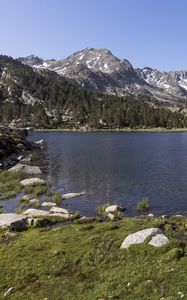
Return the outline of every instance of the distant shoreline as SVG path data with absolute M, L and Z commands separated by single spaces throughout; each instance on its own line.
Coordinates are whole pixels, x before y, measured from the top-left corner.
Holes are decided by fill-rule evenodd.
M 187 128 L 174 128 L 170 129 L 164 128 L 145 128 L 135 129 L 127 128 L 123 128 L 117 129 L 119 128 L 113 129 L 96 129 L 92 128 L 87 129 L 81 128 L 77 129 L 73 128 L 58 128 L 54 129 L 34 129 L 34 132 L 115 132 L 134 133 L 180 133 L 187 132 Z

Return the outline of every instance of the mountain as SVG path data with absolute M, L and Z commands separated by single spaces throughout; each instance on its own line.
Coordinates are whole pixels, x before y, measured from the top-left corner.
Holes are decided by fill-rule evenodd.
M 132 95 L 135 97 L 147 97 L 147 101 L 157 100 L 166 103 L 166 105 L 174 105 L 182 104 L 187 102 L 187 71 L 167 72 L 161 72 L 150 68 L 134 69 L 128 60 L 124 59 L 122 60 L 116 57 L 107 49 L 102 49 L 86 48 L 85 50 L 79 51 L 64 59 L 60 60 L 44 60 L 35 56 L 30 56 L 23 58 L 18 58 L 22 63 L 27 64 L 36 69 L 48 69 L 55 72 L 61 76 L 75 80 L 80 85 L 86 88 L 104 93 L 122 96 Z
M 51 66 L 57 63 L 53 60 L 47 63 L 32 55 L 27 59 L 22 59 L 16 60 L 7 56 L 0 55 L 0 123 L 7 124 L 18 127 L 53 128 L 81 128 L 79 127 L 98 128 L 149 127 L 183 127 L 187 125 L 187 121 L 183 112 L 184 106 L 179 106 L 174 109 L 164 107 L 163 103 L 158 102 L 142 85 L 149 86 L 136 72 L 128 61 L 122 61 L 116 58 L 107 50 L 97 50 L 94 54 L 95 60 L 90 61 L 93 56 L 88 49 L 88 56 L 80 56 L 80 52 L 74 55 L 78 55 L 76 59 L 72 57 L 66 59 L 66 63 L 61 62 L 67 66 L 64 70 L 64 75 L 60 75 L 55 72 L 48 69 L 50 63 Z M 120 97 L 117 93 L 113 94 L 114 86 L 118 85 L 119 90 L 123 90 L 124 96 Z M 110 86 L 113 91 L 107 92 L 106 87 Z M 75 72 L 76 66 L 80 70 Z M 75 74 L 71 77 L 67 74 Z M 98 85 L 95 89 L 93 84 Z M 79 80 L 82 80 L 83 87 Z M 28 66 L 27 62 L 33 66 Z M 98 60 L 98 51 L 100 55 Z M 77 61 L 78 57 L 81 62 Z M 87 89 L 85 86 L 87 82 Z

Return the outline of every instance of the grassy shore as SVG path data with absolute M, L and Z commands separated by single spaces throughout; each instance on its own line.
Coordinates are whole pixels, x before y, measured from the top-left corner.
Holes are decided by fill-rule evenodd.
M 122 221 L 113 222 L 68 225 L 60 228 L 32 229 L 21 233 L 17 233 L 16 237 L 6 237 L 3 230 L 0 234 L 0 299 L 4 299 L 4 293 L 8 288 L 13 287 L 8 299 L 24 300 L 25 299 L 34 300 L 38 299 L 59 300 L 92 300 L 101 299 L 152 300 L 165 299 L 170 300 L 187 299 L 187 258 L 186 253 L 187 249 L 185 240 L 187 236 L 187 219 L 183 217 L 178 218 L 174 217 L 166 220 L 158 219 L 124 218 Z M 145 243 L 140 245 L 131 246 L 128 250 L 120 249 L 120 245 L 126 236 L 132 232 L 155 226 L 161 227 L 170 240 L 168 244 L 159 248 L 155 248 Z
M 160 128 L 118 128 L 112 129 L 114 128 L 107 129 L 85 128 L 65 128 L 47 129 L 36 129 L 33 131 L 38 132 L 145 132 L 152 133 L 163 132 L 170 133 L 183 132 L 187 132 L 187 128 L 172 128 L 170 129 L 166 128 L 162 128 L 158 127 Z

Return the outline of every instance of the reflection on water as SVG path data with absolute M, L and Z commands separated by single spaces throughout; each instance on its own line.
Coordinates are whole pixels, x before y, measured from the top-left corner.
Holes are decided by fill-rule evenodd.
M 77 199 L 67 200 L 64 204 L 73 209 L 89 215 L 94 213 L 97 206 L 103 203 L 112 202 L 118 203 L 127 208 L 129 214 L 133 214 L 135 203 L 145 196 L 150 198 L 152 205 L 152 212 L 159 213 L 178 213 L 187 211 L 187 133 L 75 133 L 58 133 L 33 133 L 29 138 L 32 140 L 44 139 L 47 145 L 37 163 L 43 166 L 45 173 L 51 184 L 53 190 L 58 190 L 64 193 L 86 191 L 87 195 Z

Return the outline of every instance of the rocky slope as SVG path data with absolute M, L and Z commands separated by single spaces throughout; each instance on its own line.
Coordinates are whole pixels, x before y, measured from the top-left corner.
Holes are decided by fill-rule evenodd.
M 60 60 L 44 60 L 33 55 L 23 58 L 18 58 L 23 64 L 27 64 L 36 69 L 48 69 L 54 71 L 60 75 L 68 78 L 72 78 L 82 86 L 94 90 L 109 94 L 116 94 L 119 96 L 132 95 L 141 97 L 141 96 L 149 98 L 149 100 L 156 100 L 163 101 L 170 104 L 186 103 L 187 99 L 187 71 L 167 72 L 161 72 L 150 68 L 138 69 L 134 69 L 128 60 L 121 60 L 113 55 L 109 50 L 105 49 L 86 48 L 85 50 L 79 51 L 64 59 Z

